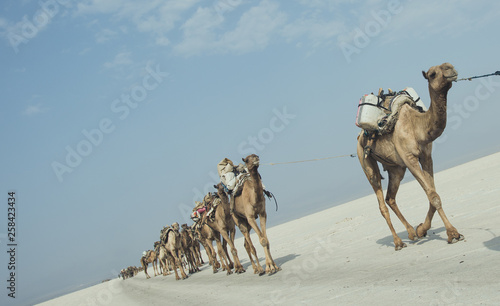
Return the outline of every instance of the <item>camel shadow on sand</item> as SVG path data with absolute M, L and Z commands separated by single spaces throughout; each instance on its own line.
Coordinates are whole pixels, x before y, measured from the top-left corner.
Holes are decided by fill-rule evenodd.
M 274 259 L 275 263 L 280 267 L 281 267 L 281 265 L 296 258 L 300 256 L 300 254 L 290 254 L 288 255 L 287 255 L 277 258 Z M 244 262 L 246 263 L 242 263 L 242 267 L 243 266 L 245 270 L 251 269 L 252 267 L 251 263 L 248 261 Z M 261 257 L 260 256 L 259 261 L 263 266 L 264 269 L 265 267 L 265 257 Z
M 438 234 L 446 231 L 445 227 L 442 227 L 434 229 L 433 228 L 429 229 L 426 236 L 422 238 L 413 241 L 408 238 L 408 233 L 405 231 L 397 233 L 401 240 L 408 245 L 420 245 L 432 240 L 440 240 L 447 241 L 447 239 L 442 237 Z M 389 247 L 394 247 L 394 240 L 392 234 L 378 240 L 377 241 L 378 244 Z
M 497 236 L 487 241 L 483 242 L 484 246 L 491 250 L 498 251 L 500 251 L 500 236 Z

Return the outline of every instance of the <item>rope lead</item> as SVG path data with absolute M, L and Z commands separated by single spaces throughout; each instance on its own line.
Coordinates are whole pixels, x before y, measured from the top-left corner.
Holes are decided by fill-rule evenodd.
M 496 71 L 495 73 L 488 74 L 479 76 L 475 76 L 467 78 L 457 79 L 455 82 L 466 80 L 471 81 L 473 79 L 485 77 L 496 75 L 499 75 L 500 77 L 500 71 Z
M 295 161 L 287 162 L 271 163 L 261 164 L 264 165 L 269 165 L 271 166 L 281 164 L 301 163 L 304 162 L 318 161 L 330 159 L 346 157 L 350 157 L 352 158 L 356 157 L 356 154 L 345 154 L 347 155 L 342 155 L 329 157 L 321 158 L 306 160 Z

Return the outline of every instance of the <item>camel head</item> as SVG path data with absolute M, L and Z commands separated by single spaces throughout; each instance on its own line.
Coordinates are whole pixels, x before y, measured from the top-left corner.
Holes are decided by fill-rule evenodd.
M 243 159 L 242 157 L 242 160 L 246 165 L 249 170 L 255 167 L 258 167 L 259 165 L 260 159 L 258 158 L 260 157 L 255 154 L 252 154 L 250 155 Z
M 203 200 L 203 201 L 205 205 L 209 205 L 213 199 L 214 197 L 214 195 L 210 192 L 208 192 L 205 196 Z
M 219 182 L 218 184 L 213 186 L 218 192 L 224 191 L 224 185 L 223 187 L 222 183 Z
M 431 67 L 427 72 L 422 71 L 424 78 L 428 80 L 429 86 L 431 88 L 437 92 L 448 91 L 452 86 L 452 82 L 456 81 L 458 74 L 454 67 L 449 63 L 443 63 L 443 64 L 436 66 Z
M 188 228 L 187 224 L 183 224 L 181 225 L 182 229 L 186 230 Z
M 172 228 L 176 231 L 180 230 L 179 229 L 179 224 L 176 222 L 172 224 Z

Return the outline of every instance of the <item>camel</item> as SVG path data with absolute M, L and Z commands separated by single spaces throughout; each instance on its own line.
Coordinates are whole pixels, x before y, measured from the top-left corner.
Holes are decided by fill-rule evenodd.
M 157 259 L 157 255 L 155 251 L 153 250 L 148 250 L 145 255 L 141 257 L 140 261 L 146 275 L 147 279 L 151 278 L 147 272 L 147 268 L 149 263 L 152 263 L 154 271 L 154 276 L 157 276 L 156 272 L 157 270 L 156 265 Z
M 217 191 L 217 195 L 221 202 L 217 207 L 215 213 L 215 222 L 206 222 L 210 227 L 215 228 L 219 231 L 227 244 L 229 244 L 233 258 L 235 267 L 235 272 L 238 274 L 246 272 L 239 259 L 236 248 L 234 244 L 235 234 L 235 223 L 232 216 L 230 212 L 230 205 L 229 200 L 224 187 L 222 183 L 213 186 Z M 227 249 L 224 243 L 224 248 L 227 255 Z M 250 259 L 252 262 L 252 259 L 249 252 Z M 246 240 L 245 242 L 245 248 L 247 245 Z
M 190 236 L 192 242 L 192 246 L 194 251 L 194 258 L 196 262 L 197 266 L 202 266 L 204 263 L 201 253 L 200 248 L 200 242 L 197 238 L 195 234 L 195 231 L 192 226 L 188 226 L 188 232 Z
M 248 242 L 250 238 L 249 238 L 251 227 L 246 220 L 241 220 L 238 225 L 240 232 L 242 232 L 244 236 L 244 246 L 249 258 L 253 268 L 255 274 L 261 275 L 265 273 L 263 268 L 260 265 L 256 251 L 255 247 L 250 243 Z M 224 186 L 220 183 L 214 186 L 217 190 L 219 196 L 224 204 L 229 203 L 228 195 L 224 190 Z
M 188 277 L 185 272 L 182 264 L 181 257 L 181 239 L 179 231 L 179 226 L 177 222 L 173 224 L 172 223 L 172 227 L 167 229 L 162 233 L 160 242 L 161 241 L 163 246 L 167 252 L 172 257 L 173 269 L 176 276 L 176 281 L 181 279 L 178 274 L 177 268 L 179 268 L 181 275 L 182 279 L 186 279 Z M 168 264 L 166 267 L 168 268 Z
M 405 104 L 400 110 L 399 118 L 395 125 L 392 133 L 377 136 L 371 146 L 367 147 L 369 136 L 362 132 L 358 137 L 357 154 L 363 170 L 375 193 L 379 204 L 379 208 L 388 225 L 393 237 L 396 251 L 407 246 L 398 236 L 391 222 L 389 211 L 386 206 L 386 202 L 406 228 L 410 240 L 424 237 L 431 226 L 431 222 L 435 212 L 437 211 L 445 225 L 449 244 L 465 239 L 450 222 L 445 214 L 440 197 L 436 191 L 433 174 L 432 147 L 432 142 L 442 134 L 446 125 L 447 94 L 458 74 L 452 65 L 447 63 L 437 66 L 433 66 L 426 72 L 422 72 L 424 77 L 428 82 L 428 86 L 431 102 L 429 109 L 422 113 Z M 423 188 L 429 201 L 429 209 L 425 221 L 414 230 L 401 213 L 396 203 L 395 197 L 407 168 Z M 388 173 L 389 179 L 386 197 L 384 202 L 380 171 L 377 162 L 381 163 Z
M 207 225 L 213 230 L 221 235 L 225 241 L 221 245 L 220 239 L 216 240 L 219 256 L 226 266 L 228 275 L 232 273 L 231 269 L 234 265 L 235 270 L 234 272 L 238 274 L 246 272 L 241 264 L 237 252 L 237 250 L 234 245 L 235 233 L 235 224 L 230 213 L 229 204 L 227 197 L 224 199 L 215 196 L 210 193 L 203 199 L 209 207 L 208 210 L 214 205 L 215 201 L 221 201 L 215 208 L 213 221 L 208 218 L 204 218 Z M 219 185 L 213 185 L 217 190 L 225 194 L 224 187 L 219 182 Z M 227 244 L 229 244 L 233 258 L 234 264 L 231 261 L 228 255 L 227 248 Z
M 191 238 L 190 231 L 187 225 L 188 224 L 182 224 L 181 239 L 182 250 L 187 261 L 188 265 L 189 273 L 194 273 L 200 271 L 196 262 L 194 254 L 195 252 L 193 245 L 193 242 Z
M 270 275 L 282 270 L 276 264 L 273 259 L 270 250 L 270 245 L 266 231 L 266 224 L 267 216 L 265 203 L 264 191 L 260 175 L 258 169 L 260 161 L 258 155 L 252 154 L 242 159 L 245 164 L 251 177 L 245 181 L 242 186 L 240 195 L 233 195 L 234 199 L 234 212 L 232 215 L 234 221 L 244 236 L 245 240 L 247 252 L 250 250 L 257 260 L 255 266 L 250 255 L 255 274 L 263 275 L 264 271 L 260 265 L 255 249 L 250 238 L 249 229 L 253 229 L 258 235 L 260 243 L 264 249 L 266 260 L 266 266 L 265 273 Z M 255 220 L 260 217 L 260 228 Z
M 213 241 L 220 241 L 220 234 L 212 229 L 206 224 L 201 224 L 195 227 L 195 232 L 204 248 L 206 252 L 209 259 L 209 262 L 213 269 L 213 273 L 217 273 L 221 265 L 217 260 L 216 252 L 213 246 Z M 225 269 L 224 264 L 221 257 L 222 264 Z

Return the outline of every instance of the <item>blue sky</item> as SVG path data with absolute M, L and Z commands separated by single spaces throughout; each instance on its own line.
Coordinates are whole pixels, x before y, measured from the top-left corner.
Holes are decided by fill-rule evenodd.
M 316 162 L 272 166 L 264 164 L 354 154 L 358 129 L 354 124 L 359 97 L 383 87 L 399 90 L 411 85 L 429 105 L 427 85 L 420 72 L 443 62 L 453 63 L 461 78 L 500 71 L 499 50 L 500 3 L 492 1 L 277 1 L 223 0 L 207 1 L 57 0 L 27 1 L 2 1 L 0 16 L 2 102 L 0 110 L 0 136 L 3 143 L 0 180 L 5 204 L 0 217 L 2 280 L 7 276 L 6 234 L 7 222 L 7 191 L 17 191 L 17 242 L 18 304 L 31 303 L 74 288 L 115 276 L 122 267 L 138 265 L 142 251 L 151 248 L 164 224 L 189 222 L 187 212 L 216 181 L 216 164 L 226 156 L 236 162 L 252 152 L 262 157 L 260 170 L 266 187 L 275 194 L 281 208 L 275 213 L 274 204 L 268 201 L 268 225 L 277 224 L 372 192 L 356 158 L 345 157 Z M 449 93 L 447 129 L 434 148 L 435 169 L 440 170 L 499 150 L 497 125 L 500 77 L 456 83 Z M 381 217 L 374 199 L 373 218 Z M 8 294 L 3 288 L 2 299 Z M 416 225 L 423 220 L 411 220 Z

